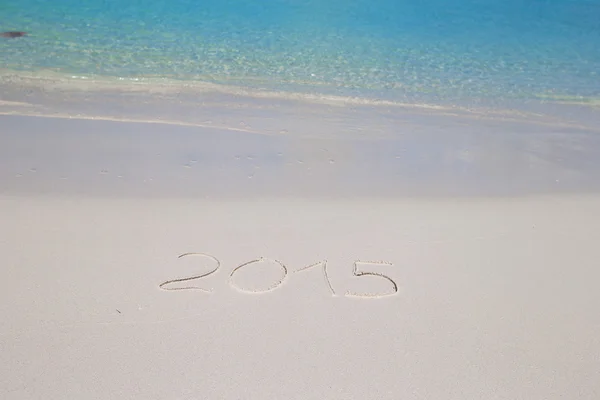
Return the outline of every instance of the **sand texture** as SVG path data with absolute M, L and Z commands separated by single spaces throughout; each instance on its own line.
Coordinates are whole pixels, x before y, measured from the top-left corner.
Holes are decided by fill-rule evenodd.
M 4 399 L 315 399 L 442 399 L 600 399 L 600 262 L 600 197 L 597 193 L 597 139 L 593 134 L 533 133 L 530 137 L 452 132 L 447 137 L 425 133 L 367 140 L 358 136 L 318 138 L 280 134 L 267 135 L 199 127 L 16 116 L 0 116 L 0 359 L 0 396 Z

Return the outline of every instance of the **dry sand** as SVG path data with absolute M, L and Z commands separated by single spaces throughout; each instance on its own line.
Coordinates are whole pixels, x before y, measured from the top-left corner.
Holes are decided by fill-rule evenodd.
M 3 288 L 0 294 L 0 397 L 4 399 L 443 399 L 600 399 L 600 263 L 600 197 L 598 193 L 598 140 L 593 134 L 544 132 L 528 136 L 455 133 L 447 135 L 403 134 L 393 139 L 287 136 L 169 125 L 1 116 L 0 121 L 0 258 Z

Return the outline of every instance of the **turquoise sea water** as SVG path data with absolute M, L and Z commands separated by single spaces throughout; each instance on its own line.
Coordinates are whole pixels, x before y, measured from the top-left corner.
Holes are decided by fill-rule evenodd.
M 30 32 L 28 37 L 0 40 L 0 69 L 7 71 L 52 71 L 77 76 L 97 75 L 126 78 L 156 77 L 299 90 L 321 91 L 448 101 L 481 98 L 523 99 L 545 97 L 594 101 L 600 96 L 600 0 L 210 0 L 3 0 L 0 4 L 0 31 L 17 30 Z

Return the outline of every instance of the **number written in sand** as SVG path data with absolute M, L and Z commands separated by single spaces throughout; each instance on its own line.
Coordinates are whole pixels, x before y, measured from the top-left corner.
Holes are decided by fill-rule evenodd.
M 288 278 L 288 267 L 280 261 L 261 257 L 238 265 L 230 272 L 228 280 L 229 286 L 241 293 L 258 294 L 271 292 L 282 286 Z M 361 298 L 378 298 L 396 295 L 399 291 L 397 283 L 386 272 L 394 264 L 383 261 L 362 261 L 356 260 L 353 264 L 350 282 L 346 285 L 353 288 L 345 291 L 345 296 Z M 209 289 L 207 283 L 198 283 L 201 279 L 206 279 L 217 272 L 221 264 L 217 258 L 211 255 L 203 253 L 184 253 L 178 257 L 178 260 L 201 262 L 201 266 L 209 270 L 206 272 L 196 273 L 187 277 L 179 277 L 167 280 L 159 285 L 159 289 L 172 291 L 187 290 L 198 290 L 208 293 L 212 293 L 214 289 Z M 327 259 L 298 269 L 292 272 L 296 273 L 311 270 L 321 270 L 327 288 L 333 297 L 337 295 L 329 275 Z M 365 285 L 370 286 L 372 290 L 364 290 Z M 376 285 L 376 290 L 372 289 L 372 285 Z M 357 290 L 362 286 L 363 290 Z
M 398 293 L 398 287 L 395 281 L 388 276 L 380 272 L 372 270 L 372 268 L 383 267 L 390 267 L 394 265 L 390 263 L 382 261 L 355 261 L 353 265 L 353 277 L 361 277 L 375 279 L 379 278 L 380 279 L 386 280 L 391 284 L 390 291 L 383 294 L 375 292 L 367 292 L 359 293 L 348 290 L 346 293 L 347 296 L 360 297 L 379 297 L 392 295 Z M 369 267 L 369 270 L 365 269 Z
M 294 272 L 300 272 L 321 266 L 325 280 L 327 286 L 332 294 L 332 296 L 336 296 L 336 294 L 333 288 L 328 275 L 327 270 L 327 260 L 324 260 L 307 266 L 300 269 Z
M 278 260 L 269 260 L 262 257 L 259 259 L 249 261 L 242 264 L 233 269 L 229 277 L 229 284 L 240 292 L 249 293 L 264 293 L 277 289 L 284 281 L 288 274 L 286 266 Z M 249 285 L 238 284 L 235 275 L 241 275 L 254 269 L 256 275 L 268 275 L 269 273 L 268 268 L 273 265 L 277 267 L 276 268 L 280 270 L 280 276 L 274 279 L 270 278 L 273 282 L 263 289 L 261 285 L 256 283 Z M 246 276 L 246 281 L 253 281 Z M 262 278 L 263 276 L 258 277 Z
M 210 270 L 207 272 L 187 277 L 171 279 L 160 284 L 159 287 L 164 290 L 198 290 L 210 293 L 213 290 L 197 286 L 190 286 L 191 281 L 197 281 L 214 273 L 220 268 L 220 261 L 213 256 L 203 253 L 185 253 L 178 256 L 178 259 L 183 259 L 187 260 L 192 257 L 200 260 L 204 263 L 210 265 Z

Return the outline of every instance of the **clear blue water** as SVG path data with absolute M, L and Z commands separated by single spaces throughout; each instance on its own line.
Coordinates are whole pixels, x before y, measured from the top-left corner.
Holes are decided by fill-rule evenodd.
M 50 70 L 68 74 L 95 74 L 117 77 L 159 77 L 277 87 L 309 88 L 313 90 L 366 92 L 394 96 L 427 96 L 434 99 L 497 98 L 534 98 L 541 95 L 559 96 L 578 96 L 587 99 L 600 97 L 600 0 L 221 0 L 3 0 L 0 4 L 0 30 L 22 30 L 31 33 L 27 38 L 0 40 L 0 68 L 7 70 L 33 71 Z

